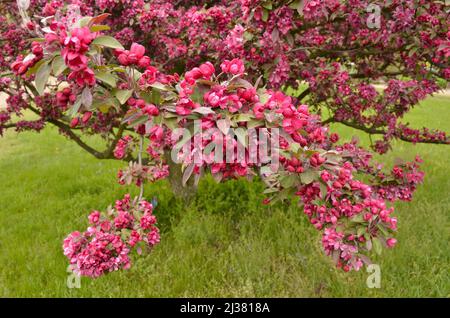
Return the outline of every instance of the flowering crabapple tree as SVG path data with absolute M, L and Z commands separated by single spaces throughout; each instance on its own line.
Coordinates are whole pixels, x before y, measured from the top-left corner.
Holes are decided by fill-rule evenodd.
M 225 0 L 221 1 L 83 0 L 62 1 L 20 0 L 1 3 L 0 91 L 6 95 L 6 107 L 0 110 L 0 134 L 7 129 L 39 131 L 49 124 L 59 127 L 59 132 L 99 159 L 119 159 L 129 163 L 118 172 L 118 183 L 138 186 L 139 194 L 135 199 L 128 194 L 104 212 L 94 211 L 88 217 L 90 225 L 84 233 L 74 232 L 64 240 L 64 251 L 74 271 L 80 275 L 96 277 L 114 270 L 130 268 L 130 252 L 148 250 L 160 241 L 154 210 L 157 201 L 148 202 L 144 197 L 144 184 L 168 178 L 175 192 L 188 201 L 202 176 L 210 173 L 218 182 L 241 177 L 259 177 L 266 186 L 264 204 L 276 204 L 290 198 L 298 198 L 299 209 L 322 235 L 323 249 L 343 271 L 356 270 L 371 262 L 368 255 L 394 246 L 397 220 L 393 215 L 392 201 L 408 200 L 425 175 L 419 170 L 420 158 L 386 169 L 372 159 L 371 150 L 385 154 L 394 139 L 417 143 L 449 144 L 446 133 L 427 128 L 417 129 L 402 123 L 401 118 L 421 100 L 439 90 L 438 83 L 450 78 L 449 57 L 450 51 L 448 9 L 442 1 L 391 0 L 379 2 L 379 26 L 372 28 L 367 23 L 369 1 L 356 0 L 294 1 Z M 372 150 L 364 149 L 355 141 L 344 143 L 327 126 L 335 121 L 380 138 L 372 144 Z M 100 135 L 106 143 L 103 150 L 95 149 L 86 142 L 84 135 Z M 379 92 L 371 84 L 377 80 L 386 81 L 386 88 Z M 24 120 L 24 112 L 34 113 L 38 119 Z

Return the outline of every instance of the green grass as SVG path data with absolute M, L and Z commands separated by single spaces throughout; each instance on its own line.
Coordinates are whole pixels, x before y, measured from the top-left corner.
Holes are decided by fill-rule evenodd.
M 62 252 L 62 240 L 70 231 L 86 229 L 88 213 L 94 209 L 103 209 L 126 192 L 137 194 L 137 189 L 118 186 L 115 182 L 116 171 L 123 163 L 112 161 L 98 161 L 58 134 L 55 128 L 49 127 L 39 134 L 30 133 L 16 134 L 10 131 L 0 142 L 0 297 L 119 297 L 123 296 L 166 297 L 178 296 L 195 297 L 221 296 L 262 297 L 446 297 L 450 296 L 449 268 L 450 260 L 449 240 L 450 184 L 448 170 L 450 166 L 450 150 L 448 146 L 428 145 L 414 145 L 397 142 L 393 151 L 380 159 L 388 164 L 396 157 L 411 159 L 418 153 L 423 156 L 426 175 L 425 184 L 417 191 L 413 203 L 396 203 L 396 213 L 399 219 L 398 245 L 395 249 L 384 251 L 382 257 L 375 257 L 375 261 L 381 265 L 381 289 L 370 289 L 366 287 L 367 272 L 344 273 L 334 268 L 330 260 L 321 250 L 319 233 L 308 223 L 301 210 L 294 205 L 290 206 L 267 207 L 262 205 L 261 183 L 241 180 L 218 185 L 210 179 L 203 180 L 194 203 L 187 207 L 174 198 L 166 182 L 160 182 L 145 189 L 148 196 L 156 196 L 160 202 L 156 211 L 163 232 L 161 244 L 149 255 L 139 257 L 135 255 L 132 269 L 113 273 L 95 280 L 82 278 L 80 289 L 69 289 L 66 285 L 68 263 Z M 450 131 L 450 99 L 436 96 L 419 106 L 406 118 L 417 127 L 425 125 Z M 337 126 L 332 128 L 348 138 L 357 133 L 363 143 L 368 143 L 366 135 Z

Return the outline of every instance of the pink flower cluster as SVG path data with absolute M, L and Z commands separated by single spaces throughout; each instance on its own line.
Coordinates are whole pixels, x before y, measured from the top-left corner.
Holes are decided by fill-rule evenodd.
M 195 85 L 196 81 L 199 79 L 210 80 L 212 75 L 215 73 L 215 69 L 212 63 L 208 62 L 207 62 L 197 67 L 196 67 L 191 70 L 186 72 L 184 77 L 184 81 L 182 81 L 182 87 L 187 87 L 186 83 L 187 84 L 191 86 Z
M 98 211 L 93 211 L 88 218 L 91 225 L 83 234 L 77 231 L 70 234 L 64 241 L 63 245 L 64 255 L 69 259 L 73 272 L 81 276 L 86 276 L 94 278 L 113 271 L 130 268 L 131 264 L 130 255 L 131 250 L 136 247 L 141 242 L 150 249 L 152 247 L 160 242 L 159 229 L 155 226 L 157 220 L 153 213 L 153 205 L 145 200 L 131 200 L 130 195 L 126 195 L 122 200 L 117 200 L 113 209 L 108 211 L 107 215 L 103 215 Z
M 273 111 L 282 115 L 281 127 L 289 134 L 293 141 L 303 146 L 315 144 L 320 145 L 326 141 L 326 128 L 321 125 L 318 117 L 310 113 L 307 105 L 301 105 L 295 107 L 291 97 L 287 96 L 280 92 L 276 92 L 271 96 L 266 104 L 261 109 Z M 319 165 L 322 163 L 321 159 L 314 157 L 311 162 Z
M 32 42 L 31 49 L 32 55 L 30 55 L 24 58 L 22 55 L 19 55 L 16 60 L 16 61 L 11 64 L 11 68 L 16 75 L 22 75 L 24 74 L 33 66 L 39 61 L 43 58 L 43 48 L 40 42 Z
M 149 57 L 145 55 L 145 47 L 141 45 L 136 43 L 132 43 L 130 50 L 122 50 L 118 49 L 114 52 L 120 64 L 126 66 L 136 65 L 142 68 L 146 68 L 150 66 L 151 61 Z
M 66 65 L 73 71 L 68 75 L 68 79 L 71 80 L 81 87 L 87 86 L 93 86 L 95 83 L 95 75 L 92 69 L 88 68 L 88 57 L 85 55 L 89 49 L 89 44 L 96 38 L 96 33 L 92 33 L 88 27 L 84 27 L 80 28 L 76 28 L 71 31 L 71 34 L 66 36 L 62 42 L 62 47 L 61 53 Z
M 351 269 L 359 270 L 363 262 L 369 263 L 368 258 L 362 252 L 372 250 L 372 240 L 381 240 L 388 247 L 392 247 L 394 241 L 389 237 L 385 237 L 382 233 L 391 233 L 397 229 L 397 219 L 390 216 L 394 208 L 387 208 L 385 203 L 371 187 L 353 178 L 352 172 L 353 166 L 348 162 L 335 174 L 330 170 L 321 171 L 320 182 L 326 185 L 326 192 L 322 191 L 318 181 L 301 187 L 297 193 L 304 204 L 304 212 L 316 229 L 324 231 L 322 242 L 326 253 L 334 257 L 337 265 L 347 271 Z M 342 230 L 337 231 L 338 227 Z
M 245 69 L 243 61 L 239 59 L 234 59 L 230 61 L 229 60 L 225 60 L 221 65 L 222 72 L 227 73 L 225 74 L 242 75 L 245 71 Z
M 62 90 L 63 91 L 58 91 L 56 94 L 56 101 L 57 105 L 63 108 L 66 108 L 69 103 L 72 104 L 76 101 L 77 96 L 73 93 L 71 88 L 69 87 L 67 87 Z
M 145 87 L 146 85 L 150 85 L 156 82 L 157 78 L 158 71 L 155 67 L 151 66 L 147 66 L 147 67 L 143 74 L 139 80 L 139 82 L 138 82 L 141 87 Z
M 159 112 L 159 109 L 153 104 L 147 103 L 142 99 L 138 99 L 130 98 L 127 102 L 131 109 L 135 108 L 140 110 L 143 114 L 145 114 L 149 116 L 158 116 Z
M 71 264 L 71 268 L 73 272 L 81 276 L 86 276 L 95 278 L 112 271 L 116 271 L 120 269 L 128 269 L 131 264 L 128 255 L 130 250 L 129 249 L 119 235 L 114 234 L 100 230 L 94 227 L 90 227 L 86 232 L 82 233 L 77 231 L 70 234 L 64 241 L 64 253 L 69 259 Z
M 163 179 L 169 176 L 169 169 L 168 165 L 162 163 L 161 160 L 156 160 L 148 165 L 143 166 L 135 163 L 130 165 L 126 168 L 119 170 L 118 175 L 118 180 L 119 184 L 124 185 L 129 185 L 134 183 L 138 187 L 147 182 L 154 182 L 158 180 Z
M 118 159 L 123 159 L 127 153 L 130 145 L 133 141 L 133 137 L 128 135 L 123 137 L 117 142 L 117 144 L 114 150 L 114 157 Z
M 377 176 L 379 185 L 374 187 L 380 197 L 384 198 L 386 200 L 393 202 L 397 200 L 407 201 L 411 201 L 414 192 L 417 188 L 417 186 L 423 182 L 424 176 L 424 172 L 419 170 L 422 160 L 417 156 L 413 162 L 408 162 L 397 165 L 392 169 L 391 173 L 387 175 L 379 173 Z

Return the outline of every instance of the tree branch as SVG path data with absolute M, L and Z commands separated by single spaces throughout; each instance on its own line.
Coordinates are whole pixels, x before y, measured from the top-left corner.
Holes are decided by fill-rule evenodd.
M 99 159 L 107 159 L 107 158 L 104 153 L 100 152 L 83 142 L 80 137 L 73 132 L 70 128 L 70 127 L 63 123 L 56 120 L 50 119 L 46 120 L 59 128 L 71 139 L 77 143 L 80 147 L 94 156 Z
M 5 129 L 11 128 L 15 128 L 17 125 L 14 123 L 9 123 L 11 124 L 1 125 L 0 124 L 0 128 Z
M 371 135 L 377 134 L 381 135 L 385 135 L 386 131 L 384 130 L 362 126 L 352 122 L 341 121 L 337 121 L 332 117 L 322 122 L 322 124 L 328 124 L 333 122 L 336 123 L 340 123 L 346 126 L 359 130 L 363 131 Z M 401 140 L 407 142 L 421 143 L 428 144 L 450 144 L 450 140 L 443 141 L 439 140 L 425 140 L 415 141 L 408 138 L 409 137 L 395 135 L 395 138 L 396 137 Z
M 123 133 L 123 127 L 119 127 L 119 131 L 114 141 L 111 143 L 110 147 L 103 152 L 98 151 L 84 142 L 82 140 L 78 135 L 73 132 L 70 126 L 62 122 L 55 119 L 48 118 L 46 121 L 58 127 L 62 131 L 66 134 L 66 136 L 73 140 L 83 149 L 94 156 L 99 159 L 110 159 L 114 158 L 113 153 L 115 147 L 118 141 L 121 137 Z M 35 88 L 31 85 L 25 81 L 25 85 L 32 93 L 35 96 L 39 95 Z M 34 113 L 40 116 L 39 110 L 30 105 L 26 106 Z M 117 136 L 121 135 L 118 139 L 117 137 Z

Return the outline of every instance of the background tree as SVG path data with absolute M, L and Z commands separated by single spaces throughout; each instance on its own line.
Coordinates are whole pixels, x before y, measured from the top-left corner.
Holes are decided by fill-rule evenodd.
M 405 0 L 383 1 L 245 1 L 113 1 L 106 0 L 64 1 L 24 0 L 17 3 L 30 4 L 26 10 L 20 10 L 15 1 L 3 2 L 1 6 L 2 17 L 1 30 L 2 51 L 0 62 L 2 76 L 0 90 L 8 96 L 6 110 L 0 111 L 0 131 L 11 128 L 21 131 L 29 129 L 40 130 L 48 123 L 58 126 L 63 133 L 99 159 L 113 158 L 112 151 L 121 133 L 120 122 L 123 112 L 117 111 L 105 113 L 99 118 L 74 129 L 69 126 L 69 119 L 53 108 L 56 90 L 49 87 L 49 95 L 43 98 L 24 83 L 23 78 L 11 76 L 10 65 L 23 50 L 30 47 L 29 32 L 36 34 L 36 26 L 49 17 L 71 11 L 73 15 L 97 15 L 104 12 L 112 14 L 106 22 L 112 29 L 107 32 L 128 47 L 133 41 L 143 44 L 156 66 L 168 72 L 182 72 L 205 61 L 217 61 L 235 58 L 243 59 L 248 73 L 252 80 L 260 79 L 269 88 L 281 88 L 295 96 L 297 102 L 306 102 L 323 116 L 324 123 L 338 122 L 370 134 L 382 136 L 372 144 L 375 151 L 386 153 L 393 138 L 411 142 L 440 143 L 448 144 L 446 133 L 427 128 L 410 127 L 400 119 L 420 101 L 438 90 L 450 76 L 449 59 L 450 50 L 448 9 L 442 1 L 419 1 Z M 76 130 L 83 133 L 100 134 L 108 144 L 104 149 L 94 149 L 83 142 Z M 11 114 L 20 114 L 27 108 L 40 116 L 39 120 L 11 122 Z M 376 90 L 373 83 L 382 80 L 387 86 L 381 91 Z M 379 25 L 373 23 L 380 12 Z

